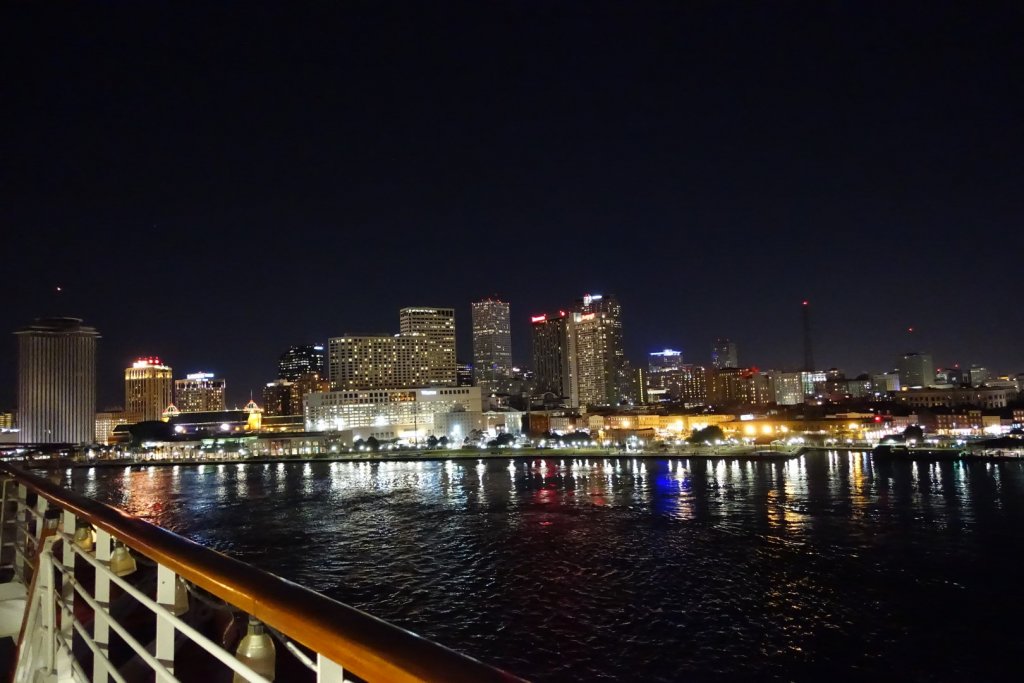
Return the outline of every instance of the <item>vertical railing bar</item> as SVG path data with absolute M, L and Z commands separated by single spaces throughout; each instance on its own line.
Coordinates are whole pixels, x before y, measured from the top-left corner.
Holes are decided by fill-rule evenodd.
M 94 606 L 93 631 L 93 638 L 103 657 L 94 657 L 92 680 L 96 683 L 108 683 L 108 672 L 115 670 L 108 660 L 109 642 L 109 630 L 108 613 L 110 597 L 110 584 L 109 573 L 97 570 L 95 576 L 93 597 L 97 606 Z M 108 568 L 111 555 L 111 535 L 100 527 L 97 531 L 95 549 L 97 562 Z
M 68 576 L 74 576 L 75 556 L 73 550 L 73 540 L 69 542 L 66 538 L 63 540 L 62 553 L 62 564 L 66 571 L 62 574 L 61 595 L 62 599 L 67 594 L 67 590 L 70 585 L 68 581 Z M 77 518 L 75 514 L 69 510 L 65 510 L 63 514 L 63 530 L 73 536 L 76 530 L 77 522 Z M 65 620 L 62 614 L 61 623 L 61 632 L 68 635 L 70 638 L 71 633 L 70 624 L 65 624 Z M 73 604 L 73 593 L 71 597 Z
M 27 517 L 23 520 L 21 514 L 23 508 L 27 508 L 27 487 L 23 484 L 19 482 L 17 488 L 17 495 L 15 507 L 16 521 L 17 523 L 15 537 L 16 544 L 20 536 L 17 533 L 17 529 L 24 529 L 26 539 L 28 535 L 27 524 Z M 25 540 L 20 553 L 16 553 L 15 566 L 15 572 L 24 585 L 28 585 L 26 579 L 25 568 L 28 552 L 27 539 Z
M 159 612 L 155 612 L 156 624 L 156 657 L 172 674 L 174 670 L 174 640 L 175 632 L 174 623 Z M 162 564 L 157 564 L 157 589 L 156 596 L 157 602 L 168 612 L 172 612 L 175 604 L 177 578 L 175 573 L 169 568 Z
M 344 668 L 339 664 L 319 653 L 317 655 L 317 664 L 316 677 L 317 683 L 344 683 Z

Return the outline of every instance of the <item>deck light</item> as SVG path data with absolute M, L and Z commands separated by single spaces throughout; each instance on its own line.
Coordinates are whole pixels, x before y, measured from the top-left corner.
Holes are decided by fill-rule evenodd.
M 121 541 L 116 541 L 114 550 L 110 560 L 110 569 L 116 576 L 123 577 L 131 574 L 137 571 L 137 564 L 135 559 L 131 554 L 129 549 Z
M 79 519 L 76 523 L 76 527 L 74 535 L 74 544 L 84 551 L 89 552 L 93 551 L 95 542 L 94 531 L 89 523 L 84 520 Z
M 236 651 L 236 657 L 254 671 L 273 682 L 275 674 L 276 652 L 275 647 L 270 635 L 266 633 L 262 622 L 250 616 L 246 635 L 242 638 Z M 233 683 L 245 683 L 246 680 L 239 673 L 235 672 L 233 678 Z

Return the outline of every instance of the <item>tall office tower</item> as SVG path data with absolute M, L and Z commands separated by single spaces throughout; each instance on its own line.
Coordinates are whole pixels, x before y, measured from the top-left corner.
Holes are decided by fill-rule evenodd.
M 474 386 L 474 372 L 472 364 L 466 363 L 457 363 L 457 386 Z
M 226 410 L 225 395 L 226 382 L 222 379 L 216 379 L 212 373 L 199 372 L 188 374 L 185 379 L 174 380 L 174 403 L 180 412 L 198 412 L 221 411 Z
M 166 408 L 171 404 L 173 381 L 171 368 L 162 364 L 158 357 L 139 358 L 130 368 L 125 368 L 125 415 L 127 423 L 132 424 L 143 421 L 153 421 L 160 420 Z
M 988 369 L 984 367 L 976 365 L 972 365 L 969 370 L 968 374 L 971 387 L 981 387 L 990 379 L 990 373 Z
M 298 392 L 295 383 L 289 380 L 276 380 L 265 385 L 262 391 L 262 396 L 264 407 L 264 414 L 268 416 L 296 415 L 301 414 L 301 404 L 297 397 Z
M 538 394 L 549 393 L 565 399 L 570 407 L 579 407 L 579 390 L 576 374 L 576 354 L 571 315 L 561 310 L 557 316 L 539 315 L 531 317 L 535 390 Z
M 400 335 L 423 335 L 431 342 L 427 372 L 427 384 L 433 386 L 455 386 L 457 382 L 456 373 L 456 350 L 455 317 L 454 308 L 417 307 L 408 307 L 400 309 Z
M 713 347 L 712 364 L 715 369 L 730 368 L 735 368 L 739 367 L 737 345 L 727 338 L 717 338 Z
M 577 380 L 579 387 L 579 400 L 581 405 L 617 405 L 632 394 L 632 382 L 627 373 L 622 336 L 621 306 L 614 297 L 588 294 L 576 302 L 571 325 L 575 331 Z
M 650 374 L 654 374 L 674 370 L 678 370 L 683 364 L 682 352 L 677 350 L 666 349 L 662 351 L 651 352 L 649 355 L 648 370 Z
M 96 341 L 100 336 L 95 329 L 84 325 L 81 319 L 65 317 L 37 318 L 32 324 L 16 332 L 19 350 L 18 405 L 19 443 L 93 443 L 95 435 L 96 393 Z
M 897 370 L 900 386 L 907 388 L 923 388 L 935 383 L 935 371 L 932 357 L 929 353 L 908 352 L 897 359 Z
M 802 305 L 802 322 L 803 340 L 804 362 L 804 371 L 809 372 L 815 370 L 814 365 L 810 321 L 809 300 L 803 300 Z
M 481 393 L 485 396 L 496 392 L 503 393 L 507 392 L 512 367 L 510 311 L 508 303 L 493 299 L 471 303 L 472 319 L 473 359 L 476 386 L 481 386 Z
M 328 343 L 328 379 L 332 390 L 413 388 L 432 385 L 431 362 L 436 359 L 434 343 L 425 335 L 415 334 L 405 335 L 348 336 L 331 338 Z
M 314 373 L 322 378 L 326 377 L 325 360 L 325 351 L 323 345 L 300 345 L 292 346 L 279 357 L 278 366 L 278 378 L 293 381 L 305 374 Z

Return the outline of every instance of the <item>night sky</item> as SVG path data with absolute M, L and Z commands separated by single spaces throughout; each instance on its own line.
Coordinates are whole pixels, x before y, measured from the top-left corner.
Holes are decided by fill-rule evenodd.
M 3 297 L 0 328 L 11 332 L 42 314 L 80 316 L 100 330 L 100 406 L 122 403 L 122 368 L 138 355 L 159 355 L 182 375 L 202 368 L 227 378 L 230 402 L 242 402 L 275 374 L 276 357 L 288 346 L 348 332 L 396 332 L 402 305 L 455 306 L 461 359 L 471 359 L 469 302 L 493 293 L 512 303 L 514 357 L 529 363 L 528 316 L 566 306 L 585 292 L 616 293 L 622 301 L 627 352 L 635 360 L 666 346 L 683 349 L 687 361 L 708 362 L 714 336 L 737 341 L 742 364 L 797 368 L 801 362 L 800 300 L 811 299 L 817 364 L 858 372 L 890 368 L 898 352 L 931 350 L 937 365 L 980 363 L 998 372 L 1024 372 L 1021 260 L 1024 219 L 1024 4 L 1017 2 L 449 2 L 193 3 L 148 2 L 140 3 L 4 3 L 0 18 L 3 77 L 0 209 Z M 16 382 L 15 339 L 9 335 L 0 358 L 0 408 L 13 408 Z

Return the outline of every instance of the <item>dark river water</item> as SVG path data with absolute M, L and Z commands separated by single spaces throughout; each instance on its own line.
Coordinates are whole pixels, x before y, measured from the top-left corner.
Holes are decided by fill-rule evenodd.
M 823 680 L 979 681 L 1020 679 L 1024 611 L 1024 463 L 875 463 L 869 454 L 817 453 L 786 462 L 756 463 L 735 460 L 527 458 L 477 461 L 300 463 L 80 469 L 73 472 L 73 486 L 86 494 L 484 660 L 537 681 Z

